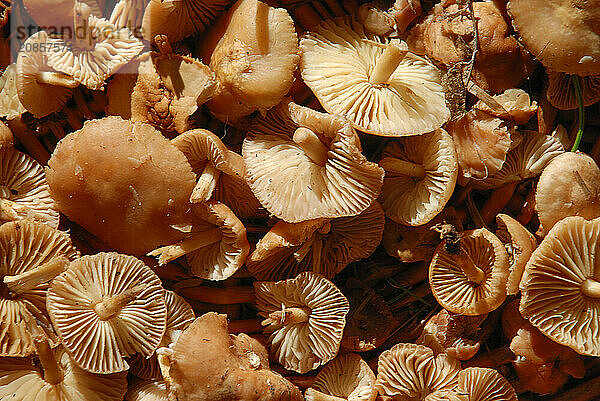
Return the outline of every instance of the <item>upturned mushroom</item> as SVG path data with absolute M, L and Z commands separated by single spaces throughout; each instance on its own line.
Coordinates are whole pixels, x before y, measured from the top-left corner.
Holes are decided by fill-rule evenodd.
M 498 371 L 494 369 L 474 367 L 469 367 L 459 372 L 458 377 L 458 385 L 457 389 L 441 396 L 440 401 L 518 401 L 517 393 L 508 380 L 501 375 Z
M 311 89 L 326 111 L 346 117 L 357 129 L 372 134 L 386 136 L 403 136 L 427 133 L 441 127 L 451 117 L 445 102 L 445 97 L 438 70 L 426 60 L 408 51 L 407 45 L 396 39 L 388 41 L 366 32 L 361 24 L 350 17 L 343 17 L 322 22 L 316 30 L 305 34 L 300 41 L 302 52 L 300 66 L 303 80 Z
M 339 349 L 349 307 L 348 301 L 335 285 L 321 276 L 311 272 L 303 272 L 295 278 L 277 282 L 255 282 L 256 301 L 260 316 L 264 318 L 262 324 L 269 335 L 269 342 L 271 353 L 274 359 L 287 369 L 301 373 L 305 373 L 326 363 L 335 357 Z
M 383 180 L 383 170 L 363 157 L 358 136 L 348 121 L 338 116 L 318 112 L 296 104 L 287 99 L 268 112 L 265 117 L 259 116 L 251 125 L 243 145 L 242 152 L 246 166 L 246 179 L 255 196 L 268 211 L 287 222 L 292 223 L 318 218 L 333 218 L 357 215 L 366 209 L 379 194 Z
M 156 274 L 135 257 L 112 253 L 102 253 L 92 256 L 85 256 L 71 263 L 68 270 L 53 280 L 48 291 L 47 306 L 53 325 L 61 339 L 63 346 L 79 367 L 91 373 L 106 374 L 122 372 L 127 370 L 129 366 L 124 357 L 139 353 L 144 356 L 151 356 L 158 346 L 165 332 L 166 322 L 166 308 L 162 283 Z

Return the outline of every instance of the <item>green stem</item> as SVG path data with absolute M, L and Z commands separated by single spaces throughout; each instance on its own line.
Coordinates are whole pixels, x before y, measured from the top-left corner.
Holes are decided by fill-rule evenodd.
M 571 150 L 573 152 L 577 151 L 583 135 L 584 123 L 585 125 L 584 107 L 582 93 L 580 85 L 579 80 L 576 75 L 572 75 L 571 79 L 574 89 L 576 95 L 578 100 L 578 128 L 577 135 L 575 141 Z

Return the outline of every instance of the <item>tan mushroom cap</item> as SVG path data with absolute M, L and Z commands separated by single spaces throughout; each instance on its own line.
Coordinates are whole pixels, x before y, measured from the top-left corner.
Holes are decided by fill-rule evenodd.
M 87 121 L 82 129 L 63 138 L 56 147 L 50 160 L 46 173 L 51 193 L 61 212 L 115 249 L 138 255 L 144 254 L 158 246 L 175 242 L 185 237 L 180 227 L 191 224 L 188 201 L 195 182 L 195 177 L 184 155 L 149 124 L 133 123 L 114 116 L 98 120 Z
M 0 222 L 28 219 L 47 224 L 53 228 L 58 228 L 59 222 L 59 213 L 54 201 L 50 195 L 43 168 L 32 158 L 10 147 L 0 146 Z
M 49 48 L 59 50 L 47 52 L 47 61 L 49 66 L 68 75 L 78 82 L 93 90 L 100 90 L 104 84 L 105 80 L 130 61 L 143 50 L 144 44 L 138 39 L 126 28 L 118 29 L 107 20 L 93 16 L 89 7 L 83 6 L 78 2 L 76 11 L 75 24 L 76 35 L 72 38 L 48 37 L 46 43 Z
M 363 157 L 358 136 L 348 121 L 337 116 L 321 113 L 296 104 L 287 99 L 269 111 L 265 117 L 259 116 L 251 126 L 243 145 L 242 152 L 246 166 L 246 180 L 257 198 L 266 209 L 277 217 L 291 223 L 322 217 L 332 218 L 357 215 L 366 209 L 378 195 L 383 181 L 383 170 Z
M 447 240 L 442 241 L 436 250 L 429 268 L 429 280 L 433 294 L 442 307 L 452 312 L 469 316 L 481 315 L 492 311 L 499 307 L 506 298 L 506 285 L 509 273 L 509 264 L 508 255 L 504 246 L 496 236 L 485 228 L 462 232 L 460 242 L 460 251 L 456 254 L 449 252 L 445 247 Z
M 376 376 L 366 362 L 358 354 L 341 354 L 329 363 L 319 372 L 310 388 L 306 390 L 305 397 L 306 401 L 346 400 L 351 401 L 374 401 L 377 395 L 377 390 L 375 387 Z M 340 398 L 326 398 L 327 395 Z
M 186 1 L 172 0 L 150 0 L 145 10 L 142 25 L 142 31 L 144 39 L 148 41 L 152 41 L 156 35 L 167 35 L 173 42 L 177 42 L 196 33 L 201 33 L 208 26 L 233 3 L 233 0 L 190 0 Z
M 326 363 L 335 357 L 339 349 L 349 307 L 348 301 L 335 285 L 320 275 L 310 272 L 303 272 L 295 278 L 277 282 L 255 282 L 256 301 L 260 316 L 266 318 L 262 323 L 266 332 L 270 334 L 269 339 L 271 353 L 274 359 L 287 369 L 301 373 L 305 373 Z
M 150 380 L 148 381 L 140 381 L 130 385 L 125 396 L 125 401 L 164 401 L 168 400 L 168 395 L 167 386 L 165 382 L 161 380 Z
M 382 208 L 376 201 L 364 211 L 356 216 L 333 219 L 316 219 L 298 223 L 277 222 L 273 227 L 256 245 L 255 249 L 248 259 L 247 266 L 251 274 L 259 280 L 280 280 L 295 276 L 304 271 L 312 271 L 330 279 L 345 268 L 351 262 L 365 258 L 372 254 L 381 241 L 384 225 L 384 217 Z
M 491 107 L 481 99 L 474 106 L 475 109 L 481 110 L 497 117 L 510 120 L 519 125 L 526 124 L 537 111 L 538 107 L 535 101 L 532 102 L 528 93 L 521 89 L 510 88 L 498 95 L 492 96 L 493 101 L 497 102 L 503 110 L 499 110 Z
M 400 139 L 389 144 L 383 151 L 381 160 L 379 164 L 386 172 L 382 193 L 380 198 L 387 217 L 399 223 L 414 226 L 422 225 L 428 222 L 441 212 L 452 195 L 455 187 L 458 174 L 458 164 L 456 150 L 451 136 L 442 129 L 427 134 Z
M 348 16 L 322 22 L 315 32 L 308 32 L 300 41 L 302 52 L 300 64 L 303 79 L 328 112 L 341 115 L 349 119 L 356 128 L 371 134 L 386 136 L 401 136 L 422 134 L 439 128 L 450 118 L 450 112 L 447 108 L 438 70 L 425 59 L 407 51 L 406 45 L 396 40 L 387 43 L 377 36 L 365 32 L 362 25 Z
M 240 217 L 251 217 L 257 214 L 261 206 L 244 179 L 245 173 L 244 161 L 241 155 L 229 150 L 217 136 L 208 130 L 196 129 L 185 132 L 173 139 L 171 143 L 184 153 L 198 179 L 195 189 L 190 198 L 190 202 L 201 202 L 213 198 L 226 204 Z
M 534 235 L 529 232 L 524 226 L 515 219 L 508 215 L 501 213 L 496 216 L 497 228 L 496 235 L 505 246 L 509 257 L 510 268 L 507 284 L 507 295 L 513 295 L 519 293 L 519 285 L 527 262 L 537 246 L 537 242 Z
M 591 219 L 600 216 L 600 170 L 594 160 L 589 156 L 583 153 L 567 152 L 554 158 L 543 170 L 537 185 L 535 201 L 542 232 L 548 233 L 555 223 L 567 216 L 581 216 L 587 219 Z
M 377 380 L 377 387 L 380 394 L 393 397 L 394 399 L 421 400 L 430 400 L 431 395 L 440 392 L 454 390 L 458 384 L 458 374 L 460 370 L 460 362 L 443 354 L 435 356 L 430 348 L 421 345 L 400 343 L 385 351 L 379 356 Z
M 547 71 L 548 79 L 548 85 L 546 89 L 546 97 L 551 104 L 558 109 L 565 110 L 575 109 L 579 107 L 579 103 L 573 87 L 572 78 L 578 79 L 582 94 L 583 106 L 587 107 L 599 101 L 600 99 L 600 74 L 589 76 L 581 77 L 564 73 L 560 73 Z
M 10 120 L 18 117 L 27 111 L 25 107 L 21 103 L 18 95 L 17 82 L 17 74 L 16 63 L 9 64 L 0 77 L 0 117 L 4 117 Z
M 461 396 L 466 395 L 466 400 L 471 401 L 518 401 L 517 393 L 510 383 L 495 369 L 475 367 L 471 367 L 460 371 L 458 375 L 458 387 L 454 394 L 458 397 L 454 399 L 462 400 Z
M 66 350 L 81 368 L 92 373 L 106 374 L 126 371 L 129 367 L 124 358 L 137 352 L 145 356 L 150 356 L 157 348 L 164 334 L 166 325 L 166 309 L 162 285 L 158 276 L 135 257 L 112 253 L 102 253 L 92 256 L 85 256 L 70 264 L 69 269 L 53 280 L 47 294 L 47 307 L 54 326 Z
M 50 281 L 57 275 L 65 270 L 69 261 L 79 257 L 79 253 L 73 246 L 68 234 L 54 229 L 44 224 L 26 221 L 17 221 L 0 225 L 0 275 L 2 279 L 0 283 L 0 356 L 9 356 L 13 357 L 30 355 L 35 351 L 33 343 L 31 321 L 37 323 L 54 346 L 58 343 L 46 311 L 46 294 Z
M 50 39 L 45 31 L 39 31 L 27 39 L 18 55 L 16 65 L 16 81 L 19 99 L 22 105 L 38 119 L 61 109 L 72 95 L 71 89 L 79 84 L 70 76 L 56 71 L 49 64 L 49 56 L 53 53 L 49 51 L 42 51 L 33 49 L 48 48 L 48 43 Z
M 522 294 L 520 308 L 521 314 L 543 333 L 557 343 L 568 346 L 583 355 L 600 356 L 600 339 L 597 335 L 599 323 L 598 315 L 600 311 L 599 275 L 596 261 L 600 232 L 600 218 L 588 221 L 581 217 L 567 217 L 555 224 L 528 261 L 520 286 Z
M 597 22 L 600 17 L 600 5 L 596 2 L 575 2 L 568 0 L 549 1 L 545 0 L 510 0 L 507 9 L 513 20 L 513 25 L 528 50 L 550 70 L 586 76 L 600 73 L 600 29 Z

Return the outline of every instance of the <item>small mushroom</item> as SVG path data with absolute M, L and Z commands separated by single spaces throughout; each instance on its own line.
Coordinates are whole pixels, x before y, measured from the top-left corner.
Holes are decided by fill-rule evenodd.
M 318 112 L 296 104 L 287 99 L 269 111 L 265 117 L 259 116 L 251 125 L 243 145 L 242 152 L 246 166 L 246 180 L 257 198 L 266 209 L 277 217 L 291 223 L 324 217 L 329 218 L 353 216 L 365 210 L 379 194 L 383 179 L 383 170 L 363 157 L 358 136 L 348 121 L 337 116 Z
M 321 276 L 311 272 L 303 272 L 295 278 L 277 282 L 255 282 L 256 301 L 260 316 L 264 317 L 262 324 L 269 335 L 270 349 L 274 359 L 287 369 L 301 373 L 305 373 L 326 363 L 335 357 L 339 349 L 349 307 L 348 301 L 335 285 Z
M 451 136 L 442 129 L 438 129 L 428 134 L 400 139 L 390 143 L 383 151 L 379 164 L 386 172 L 381 198 L 383 207 L 387 217 L 399 223 L 414 226 L 422 225 L 430 221 L 443 209 L 453 193 L 458 173 L 458 165 L 456 151 Z
M 53 280 L 47 294 L 47 308 L 55 328 L 66 350 L 78 366 L 91 373 L 105 374 L 122 372 L 130 368 L 123 357 L 139 353 L 144 356 L 150 356 L 157 348 L 164 334 L 166 325 L 166 310 L 163 285 L 154 272 L 135 257 L 112 253 L 102 253 L 92 256 L 85 256 L 71 263 L 68 270 Z
M 458 377 L 458 386 L 456 390 L 442 397 L 442 400 L 454 400 L 458 401 L 462 400 L 471 401 L 518 401 L 517 393 L 508 380 L 503 377 L 499 372 L 494 369 L 475 367 L 469 367 L 459 372 Z
M 359 7 L 357 15 L 359 21 L 364 25 L 366 30 L 380 36 L 388 35 L 392 36 L 404 33 L 408 25 L 412 23 L 414 19 L 422 14 L 421 0 L 396 0 L 390 9 L 384 10 L 379 9 L 382 2 L 375 1 L 363 4 Z
M 504 246 L 496 236 L 486 229 L 478 229 L 462 232 L 460 239 L 460 249 L 456 252 L 452 249 L 447 247 L 447 238 L 439 244 L 431 261 L 429 272 L 429 279 L 433 295 L 444 308 L 452 312 L 469 316 L 476 316 L 491 312 L 500 306 L 506 298 L 506 287 L 509 271 L 508 255 Z
M 600 305 L 600 276 L 596 267 L 596 262 L 600 233 L 600 218 L 589 221 L 579 216 L 565 218 L 555 224 L 538 247 L 533 253 L 526 266 L 520 286 L 521 294 L 520 313 L 544 334 L 557 343 L 568 346 L 583 355 L 600 356 L 600 339 L 597 335 L 599 323 L 598 316 Z
M 371 134 L 386 136 L 401 136 L 422 134 L 439 128 L 451 117 L 445 102 L 445 97 L 438 70 L 426 60 L 408 51 L 406 44 L 396 39 L 387 42 L 374 35 L 366 33 L 362 25 L 349 16 L 325 21 L 313 32 L 306 33 L 300 42 L 302 55 L 300 63 L 302 78 L 311 89 L 326 111 L 347 117 L 356 128 Z
M 575 79 L 579 80 L 582 94 L 582 102 L 584 107 L 590 106 L 600 100 L 600 74 L 582 77 L 557 72 L 547 71 L 548 79 L 548 85 L 546 89 L 546 96 L 551 105 L 558 109 L 565 110 L 575 109 L 579 107 L 579 103 L 571 80 Z
M 528 93 L 521 89 L 510 88 L 498 95 L 492 96 L 492 100 L 497 103 L 500 107 L 490 107 L 487 103 L 482 100 L 478 101 L 474 106 L 474 108 L 488 113 L 497 117 L 510 120 L 519 125 L 526 124 L 537 111 L 538 107 L 535 101 L 532 102 Z
M 361 357 L 356 354 L 342 354 L 330 362 L 319 372 L 311 386 L 305 391 L 305 401 L 374 401 L 377 395 L 377 390 L 375 386 L 376 377 L 367 363 Z

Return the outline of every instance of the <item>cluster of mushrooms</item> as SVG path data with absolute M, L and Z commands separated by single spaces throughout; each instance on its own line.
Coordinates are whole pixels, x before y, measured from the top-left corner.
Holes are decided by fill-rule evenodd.
M 0 400 L 255 401 L 591 401 L 600 399 L 600 140 L 600 4 L 592 1 L 544 0 L 379 0 L 375 1 L 141 0 L 0 0 L 0 359 Z

